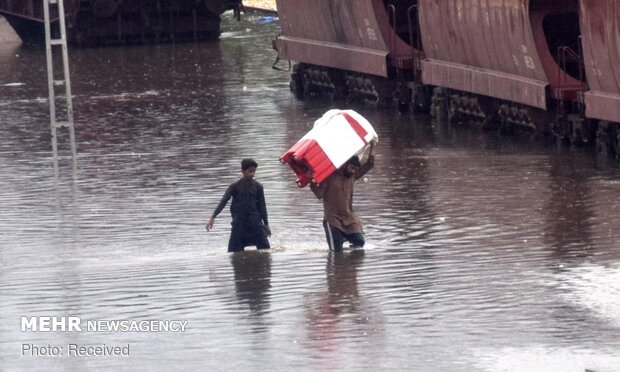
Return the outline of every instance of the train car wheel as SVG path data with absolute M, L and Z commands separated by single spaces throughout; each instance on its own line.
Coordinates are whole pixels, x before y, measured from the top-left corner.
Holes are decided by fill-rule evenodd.
M 313 87 L 311 77 L 309 74 L 304 72 L 300 79 L 302 88 L 303 96 L 306 97 L 313 97 L 317 95 L 316 91 Z
M 303 85 L 300 80 L 301 80 L 298 75 L 294 74 L 291 75 L 291 80 L 289 84 L 290 89 L 296 99 L 303 100 L 304 96 L 304 92 Z
M 451 97 L 447 114 L 447 119 L 448 123 L 452 124 L 456 124 L 464 122 L 466 120 L 464 115 L 460 112 L 458 105 L 455 101 L 455 97 Z
M 291 74 L 291 80 L 289 86 L 291 91 L 294 95 L 296 99 L 303 100 L 304 96 L 304 88 L 302 78 L 303 67 L 299 64 L 295 64 L 293 67 L 293 71 Z

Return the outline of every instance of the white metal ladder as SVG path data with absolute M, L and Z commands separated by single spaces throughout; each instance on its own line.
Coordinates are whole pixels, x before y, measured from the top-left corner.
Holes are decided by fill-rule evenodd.
M 72 168 L 74 180 L 75 180 L 77 169 L 77 156 L 73 115 L 73 110 L 71 90 L 66 32 L 64 7 L 63 0 L 44 0 L 44 13 L 48 80 L 50 117 L 55 185 L 58 186 L 59 178 L 58 151 L 57 129 L 67 127 L 69 131 L 72 161 Z M 60 39 L 52 39 L 51 30 L 50 9 L 50 5 L 56 5 L 58 11 L 60 31 Z M 53 60 L 53 46 L 61 46 L 63 67 L 61 79 L 56 79 L 55 74 Z M 60 87 L 64 85 L 65 95 L 64 94 L 66 108 L 64 115 L 56 110 L 56 102 L 57 98 L 55 92 L 56 86 Z

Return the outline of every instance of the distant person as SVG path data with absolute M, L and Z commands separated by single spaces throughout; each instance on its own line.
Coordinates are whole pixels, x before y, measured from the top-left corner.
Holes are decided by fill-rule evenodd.
M 270 244 L 267 238 L 271 233 L 268 223 L 268 218 L 263 186 L 258 182 L 254 178 L 258 164 L 252 159 L 242 159 L 241 166 L 242 177 L 237 181 L 231 184 L 226 191 L 219 204 L 206 224 L 206 230 L 209 231 L 213 226 L 215 219 L 224 208 L 232 196 L 232 201 L 230 209 L 232 220 L 232 225 L 228 248 L 228 252 L 243 251 L 246 246 L 254 245 L 259 249 L 266 249 L 270 248 Z
M 366 164 L 361 165 L 358 156 L 353 156 L 335 172 L 319 185 L 312 183 L 310 185 L 311 189 L 318 199 L 323 200 L 324 214 L 323 224 L 329 248 L 334 251 L 342 251 L 344 241 L 350 242 L 352 247 L 359 248 L 364 247 L 365 241 L 362 224 L 353 210 L 353 200 L 354 182 L 362 177 L 374 166 L 375 154 L 375 141 L 371 141 L 369 155 Z

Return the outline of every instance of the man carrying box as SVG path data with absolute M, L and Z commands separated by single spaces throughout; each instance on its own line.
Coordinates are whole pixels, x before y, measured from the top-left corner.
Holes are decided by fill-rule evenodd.
M 354 248 L 360 248 L 364 246 L 365 241 L 362 224 L 353 210 L 353 200 L 354 182 L 362 177 L 374 166 L 376 141 L 372 140 L 370 144 L 370 149 L 367 161 L 362 165 L 357 155 L 353 156 L 335 172 L 320 184 L 310 183 L 310 187 L 317 198 L 323 201 L 324 213 L 323 225 L 330 250 L 337 251 L 342 251 L 344 241 L 349 241 Z

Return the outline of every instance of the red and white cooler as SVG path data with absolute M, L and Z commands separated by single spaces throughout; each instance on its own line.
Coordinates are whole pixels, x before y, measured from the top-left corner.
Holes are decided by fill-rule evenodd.
M 290 166 L 297 175 L 296 181 L 299 187 L 304 187 L 311 182 L 318 184 L 322 182 L 354 155 L 359 155 L 361 162 L 365 160 L 363 156 L 370 142 L 379 138 L 371 124 L 363 116 L 352 110 L 340 110 L 334 109 L 326 112 L 320 119 L 316 120 L 312 129 L 280 157 L 281 162 Z

